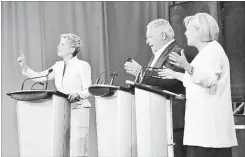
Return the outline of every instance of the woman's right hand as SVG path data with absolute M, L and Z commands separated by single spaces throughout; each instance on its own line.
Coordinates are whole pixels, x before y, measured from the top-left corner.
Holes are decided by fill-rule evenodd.
M 163 69 L 159 69 L 158 75 L 163 79 L 174 79 L 174 74 L 175 72 L 173 70 L 169 69 L 164 66 L 163 65 Z
M 17 58 L 17 60 L 19 64 L 25 72 L 27 70 L 27 66 L 25 62 L 25 57 L 23 53 L 21 51 L 21 55 Z
M 18 62 L 20 66 L 23 66 L 25 63 L 25 57 L 23 53 L 21 53 L 21 54 L 17 59 Z
M 174 52 L 172 52 L 169 54 L 170 64 L 172 64 L 178 67 L 185 69 L 189 66 L 189 64 L 184 53 L 184 52 L 183 48 L 180 53 L 182 54 L 179 55 L 178 53 Z

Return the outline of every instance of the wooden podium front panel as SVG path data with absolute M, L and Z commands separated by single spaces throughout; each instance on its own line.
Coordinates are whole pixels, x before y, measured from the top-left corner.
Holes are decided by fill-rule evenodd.
M 135 89 L 135 94 L 136 112 L 137 144 L 138 150 L 137 148 L 138 157 L 167 157 L 168 155 L 168 151 L 167 146 L 168 148 L 167 134 L 166 103 L 166 99 L 162 96 L 136 88 Z
M 70 106 L 68 102 L 64 98 L 53 96 L 53 99 L 49 100 L 25 101 L 18 101 L 16 107 L 17 113 L 18 133 L 19 139 L 20 157 L 51 157 L 53 156 L 58 157 L 69 156 L 69 140 L 70 134 L 69 136 L 70 130 Z

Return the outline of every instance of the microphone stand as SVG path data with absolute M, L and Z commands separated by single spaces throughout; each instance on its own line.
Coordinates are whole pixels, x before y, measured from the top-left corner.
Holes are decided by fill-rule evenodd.
M 112 85 L 116 76 L 119 76 L 116 72 L 120 69 L 122 65 L 121 65 L 115 70 L 114 70 L 113 74 L 111 74 L 110 86 L 111 85 Z
M 21 87 L 21 90 L 23 90 L 24 84 L 27 80 L 31 80 L 31 79 L 37 79 L 37 78 L 47 77 L 48 78 L 48 75 L 53 71 L 53 69 L 49 69 L 48 74 L 44 76 L 38 76 L 38 77 L 28 78 L 24 80 Z M 47 82 L 46 82 L 46 88 L 47 88 Z M 48 80 L 47 80 L 48 81 Z
M 110 81 L 110 85 L 113 85 L 114 80 L 116 76 L 120 76 L 119 75 L 114 73 L 110 75 L 112 76 L 112 77 Z
M 111 75 L 113 80 L 111 81 L 113 84 L 114 77 L 116 76 L 115 73 L 125 62 L 132 60 L 130 57 L 127 57 L 126 60 L 124 60 L 122 64 L 115 66 L 114 66 L 111 68 L 101 73 L 97 79 L 96 80 L 96 84 L 98 84 L 101 76 L 106 72 L 107 72 L 116 68 L 118 68 L 113 72 L 112 76 L 111 74 L 108 75 Z
M 105 73 L 119 66 L 117 65 L 118 66 L 113 66 L 113 67 L 101 73 L 97 79 L 96 80 L 96 84 L 98 84 L 100 80 L 100 77 Z
M 111 84 L 112 86 L 115 79 L 116 76 L 120 76 L 116 73 L 124 64 L 125 62 L 133 60 L 129 57 L 127 57 L 127 58 L 123 63 L 123 64 L 119 65 L 117 69 L 115 70 L 114 71 L 112 75 L 111 74 L 112 77 L 110 82 L 110 86 Z
M 48 82 L 48 76 L 47 74 L 47 79 L 46 83 L 45 90 L 47 90 Z
M 97 83 L 101 84 L 105 84 L 107 80 L 106 79 L 111 77 L 112 75 L 113 74 L 110 74 L 106 75 L 102 80 L 101 78 L 100 82 L 96 83 L 99 84 Z
M 34 85 L 39 84 L 43 86 L 45 85 L 41 82 L 37 82 L 33 84 L 31 88 L 32 91 L 34 86 Z

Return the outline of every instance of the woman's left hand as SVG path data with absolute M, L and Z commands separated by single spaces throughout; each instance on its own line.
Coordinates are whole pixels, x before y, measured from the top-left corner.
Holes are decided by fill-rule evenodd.
M 70 94 L 69 94 L 68 98 L 70 101 L 74 101 L 72 100 L 78 99 L 79 101 L 80 97 L 78 93 L 72 93 Z
M 170 64 L 172 64 L 178 67 L 185 69 L 188 64 L 189 66 L 189 64 L 185 56 L 183 48 L 181 51 L 181 55 L 179 55 L 175 52 L 171 52 L 173 53 L 169 54 Z

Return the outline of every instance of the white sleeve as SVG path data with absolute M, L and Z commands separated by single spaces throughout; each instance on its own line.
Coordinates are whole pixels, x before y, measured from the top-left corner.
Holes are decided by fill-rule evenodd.
M 88 90 L 89 86 L 93 85 L 92 84 L 91 75 L 91 68 L 89 64 L 90 63 L 85 62 L 85 64 L 83 66 L 83 70 L 80 72 L 82 72 L 81 76 L 82 86 L 82 90 L 77 94 L 79 94 L 81 98 L 87 98 L 91 96 L 91 95 Z
M 222 62 L 222 58 L 217 54 L 219 53 L 211 52 L 214 54 L 208 53 L 205 57 L 205 58 L 202 62 L 202 64 L 198 64 L 195 66 L 193 66 L 193 73 L 191 76 L 192 82 L 201 86 L 205 88 L 210 88 L 214 86 L 216 86 L 218 80 L 222 71 L 223 66 Z
M 186 89 L 187 85 L 187 72 L 185 72 L 183 78 L 183 85 Z
M 41 78 L 33 79 L 31 80 L 35 81 L 40 82 L 48 80 L 53 80 L 54 78 L 54 69 L 56 64 L 55 63 L 52 67 L 41 72 L 36 72 L 32 70 L 32 69 L 28 67 L 26 71 L 22 71 L 22 74 L 28 77 L 28 78 L 41 77 Z M 40 76 L 46 76 L 48 74 L 49 70 L 49 69 L 53 69 L 53 71 L 47 76 L 49 77 L 42 77 Z

